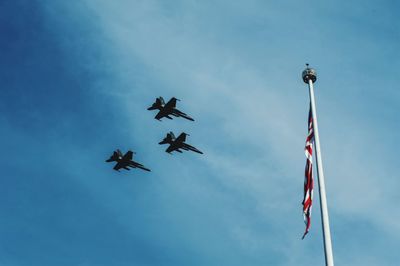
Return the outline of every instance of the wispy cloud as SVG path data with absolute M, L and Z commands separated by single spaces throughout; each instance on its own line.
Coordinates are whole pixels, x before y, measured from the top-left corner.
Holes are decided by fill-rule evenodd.
M 371 74 L 374 63 L 367 54 L 376 59 L 381 54 L 379 47 L 392 47 L 394 40 L 389 38 L 376 44 L 373 38 L 377 31 L 362 31 L 366 16 L 375 5 L 370 3 L 353 12 L 328 4 L 314 3 L 308 6 L 292 1 L 277 5 L 260 1 L 235 2 L 163 1 L 87 1 L 78 5 L 42 2 L 47 21 L 56 23 L 48 30 L 54 34 L 66 31 L 75 38 L 60 38 L 60 47 L 75 56 L 65 59 L 69 66 L 78 57 L 76 80 L 91 80 L 84 84 L 85 95 L 79 97 L 88 109 L 78 109 L 86 114 L 77 126 L 77 117 L 67 119 L 46 136 L 48 143 L 45 150 L 58 157 L 68 158 L 61 161 L 49 158 L 55 169 L 61 169 L 73 186 L 84 190 L 99 213 L 112 220 L 112 228 L 117 228 L 118 236 L 127 235 L 125 241 L 144 254 L 128 256 L 127 249 L 117 253 L 129 262 L 159 265 L 319 265 L 323 259 L 317 201 L 315 202 L 312 232 L 306 240 L 300 241 L 303 226 L 300 207 L 305 159 L 303 154 L 308 103 L 307 90 L 299 77 L 305 60 L 311 60 L 321 73 L 316 88 L 323 151 L 335 252 L 338 263 L 352 265 L 374 265 L 379 261 L 392 266 L 397 256 L 373 243 L 398 242 L 400 229 L 396 221 L 397 186 L 395 157 L 398 145 L 395 137 L 398 126 L 380 115 L 385 114 L 396 119 L 392 113 L 398 101 L 394 92 L 391 102 L 384 97 L 377 101 L 374 95 L 379 78 L 374 79 Z M 137 158 L 153 169 L 152 174 L 135 173 L 134 178 L 106 173 L 102 155 L 117 147 L 138 150 Z M 158 122 L 146 108 L 158 96 L 181 98 L 180 107 L 195 118 L 195 124 L 179 120 Z M 169 156 L 156 143 L 169 130 L 190 132 L 188 141 L 205 152 L 204 156 L 189 154 Z M 98 122 L 97 135 L 85 143 L 88 133 L 80 137 L 78 131 L 84 124 Z M 383 25 L 390 32 L 390 19 L 374 19 L 369 26 Z M 58 16 L 60 10 L 67 10 L 74 27 L 62 16 Z M 88 255 L 82 265 L 94 265 L 95 260 Z M 59 151 L 60 139 L 67 147 Z M 307 21 L 302 12 L 310 11 Z M 358 81 L 367 76 L 369 83 Z M 109 243 L 116 243 L 108 233 Z M 59 138 L 62 131 L 71 133 Z M 73 34 L 75 28 L 80 28 L 79 34 Z M 349 225 L 356 230 L 346 230 Z M 372 104 L 374 111 L 367 110 Z
M 148 77 L 157 79 L 161 87 L 148 90 L 145 95 L 178 95 L 186 99 L 188 111 L 200 115 L 199 123 L 202 127 L 196 127 L 196 140 L 207 151 L 203 161 L 220 185 L 236 195 L 242 195 L 255 205 L 257 215 L 279 223 L 289 212 L 297 213 L 291 217 L 299 222 L 297 209 L 298 198 L 294 201 L 286 198 L 300 195 L 304 159 L 302 154 L 307 108 L 307 94 L 305 85 L 300 82 L 301 61 L 293 66 L 283 66 L 281 61 L 294 62 L 284 55 L 274 57 L 272 53 L 280 44 L 265 42 L 265 49 L 249 52 L 245 49 L 252 46 L 250 38 L 248 43 L 241 41 L 233 43 L 225 41 L 245 32 L 239 28 L 229 29 L 227 21 L 236 20 L 229 15 L 241 14 L 245 25 L 250 17 L 246 12 L 254 5 L 232 5 L 225 3 L 227 20 L 211 18 L 211 23 L 201 16 L 208 5 L 194 2 L 166 7 L 157 1 L 136 3 L 129 8 L 123 4 L 103 4 L 92 6 L 101 18 L 103 29 L 112 37 L 114 46 L 122 55 L 116 72 L 142 64 L 149 70 Z M 392 221 L 389 209 L 378 207 L 384 205 L 389 206 L 396 193 L 392 183 L 382 183 L 382 177 L 378 178 L 383 169 L 394 168 L 387 163 L 387 159 L 369 151 L 369 146 L 377 141 L 376 137 L 383 134 L 360 113 L 353 113 L 353 106 L 338 107 L 324 99 L 332 93 L 328 91 L 333 86 L 322 82 L 318 86 L 317 97 L 322 97 L 320 110 L 323 146 L 326 157 L 326 172 L 328 180 L 328 192 L 333 222 L 339 214 L 356 215 L 373 222 L 375 230 L 382 231 L 382 223 L 397 235 L 399 231 Z M 272 21 L 280 14 L 254 12 L 250 21 Z M 296 33 L 292 39 L 285 35 L 280 41 L 294 49 L 301 50 L 302 46 L 296 48 L 296 43 L 303 43 Z M 232 229 L 239 241 L 247 238 L 251 246 L 258 241 L 240 228 Z M 268 23 L 255 30 L 251 38 L 268 29 Z M 264 72 L 259 67 L 263 59 L 270 64 Z M 323 70 L 324 60 L 334 57 L 335 47 L 332 55 L 318 61 Z M 297 57 L 304 60 L 309 50 L 301 52 Z M 340 70 L 329 69 L 330 75 L 340 75 Z M 262 53 L 259 59 L 250 61 L 257 52 Z M 287 21 L 282 27 L 291 27 L 293 22 Z M 334 25 L 326 22 L 326 29 L 333 29 Z M 381 153 L 392 153 L 388 146 Z M 133 83 L 137 78 L 124 76 Z M 126 106 L 130 106 L 132 101 L 128 98 Z M 217 5 L 218 11 L 225 9 Z

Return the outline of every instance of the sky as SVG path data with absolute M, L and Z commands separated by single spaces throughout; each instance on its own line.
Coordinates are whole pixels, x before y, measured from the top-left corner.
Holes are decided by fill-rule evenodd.
M 302 215 L 302 205 L 305 159 L 304 150 L 309 102 L 307 85 L 302 82 L 301 73 L 308 62 L 319 73 L 315 89 L 335 264 L 356 266 L 399 265 L 398 244 L 400 240 L 399 152 L 400 57 L 398 53 L 400 38 L 399 4 L 395 1 L 334 1 L 184 0 L 75 0 L 65 1 L 43 0 L 1 0 L 0 6 L 0 146 L 2 150 L 0 184 L 0 266 L 18 266 L 189 265 L 273 265 L 282 266 L 323 265 L 324 259 L 318 193 L 315 193 L 311 230 L 305 239 L 300 240 L 305 228 Z M 158 96 L 179 98 L 178 108 L 194 118 L 195 122 L 179 119 L 160 121 L 153 119 L 156 113 L 146 110 Z M 116 148 L 136 151 L 135 160 L 152 169 L 152 173 L 136 170 L 116 172 L 105 161 Z M 187 142 L 203 151 L 204 155 L 189 152 L 170 155 L 164 152 L 166 147 L 157 144 L 169 131 L 190 133 Z

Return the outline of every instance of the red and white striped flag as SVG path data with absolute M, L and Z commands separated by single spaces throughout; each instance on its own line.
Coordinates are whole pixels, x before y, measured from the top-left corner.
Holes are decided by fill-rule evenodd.
M 311 223 L 311 215 L 313 195 L 313 188 L 314 182 L 313 178 L 312 159 L 313 145 L 314 139 L 313 120 L 311 106 L 310 107 L 308 122 L 308 135 L 306 139 L 305 152 L 306 158 L 307 158 L 305 170 L 304 193 L 304 198 L 302 203 L 303 205 L 303 214 L 306 227 L 304 234 L 302 238 L 303 240 L 309 230 Z

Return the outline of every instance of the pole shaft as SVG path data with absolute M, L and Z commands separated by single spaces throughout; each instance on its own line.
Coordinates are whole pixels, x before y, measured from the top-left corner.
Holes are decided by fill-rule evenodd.
M 320 147 L 318 127 L 314 93 L 313 82 L 310 78 L 308 81 L 311 106 L 313 121 L 314 137 L 315 141 L 316 155 L 316 161 L 318 177 L 319 193 L 322 225 L 323 233 L 324 246 L 325 256 L 325 260 L 326 266 L 334 266 L 331 238 L 328 212 L 326 196 L 324 175 L 323 171 L 323 167 Z

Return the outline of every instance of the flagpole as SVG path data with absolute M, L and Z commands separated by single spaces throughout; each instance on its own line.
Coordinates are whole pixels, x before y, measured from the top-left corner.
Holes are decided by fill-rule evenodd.
M 328 210 L 326 197 L 325 184 L 321 154 L 318 129 L 317 116 L 315 101 L 313 84 L 317 78 L 316 71 L 308 66 L 306 63 L 307 67 L 302 73 L 303 81 L 308 84 L 309 90 L 309 94 L 311 105 L 311 109 L 313 120 L 314 138 L 315 142 L 316 154 L 316 159 L 318 179 L 320 204 L 323 235 L 325 256 L 325 260 L 326 266 L 334 266 L 331 238 L 329 222 Z

